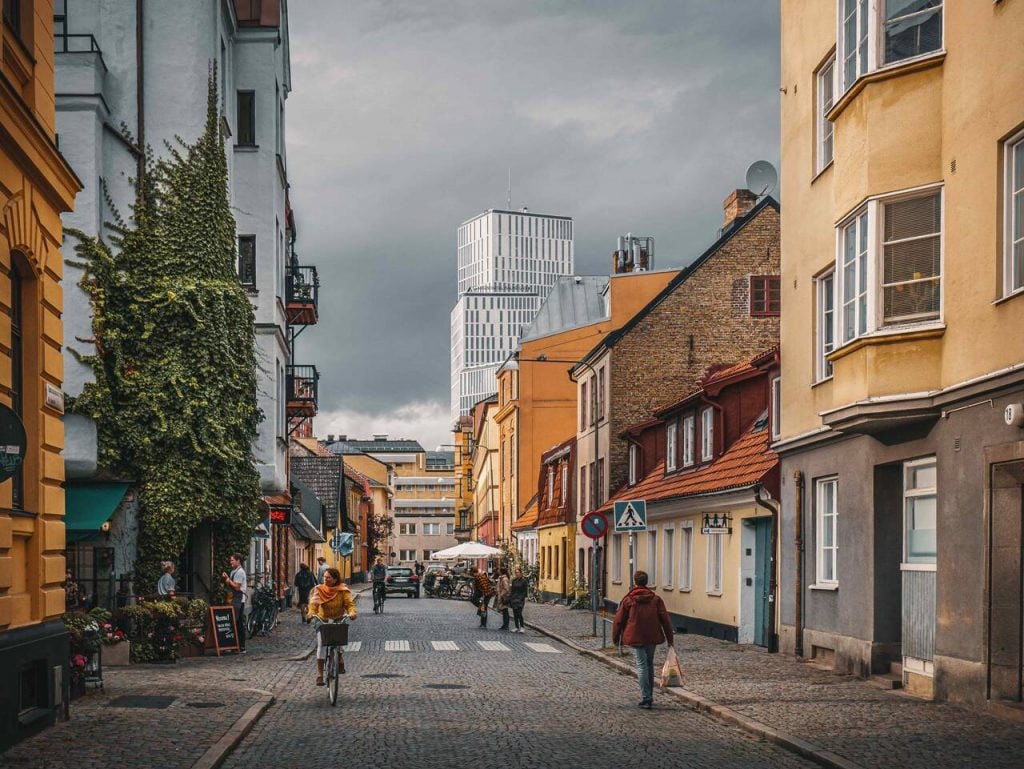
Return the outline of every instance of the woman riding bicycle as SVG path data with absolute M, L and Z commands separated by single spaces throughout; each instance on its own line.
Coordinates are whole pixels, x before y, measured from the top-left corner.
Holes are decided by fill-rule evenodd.
M 355 603 L 349 588 L 342 580 L 340 572 L 336 568 L 330 567 L 325 570 L 322 584 L 315 585 L 310 591 L 308 617 L 320 621 L 314 624 L 318 627 L 320 623 L 340 619 L 346 615 L 353 621 L 356 617 Z M 316 686 L 324 686 L 324 665 L 326 657 L 326 650 L 322 643 L 321 636 L 317 631 L 317 647 L 316 651 L 317 669 Z M 344 672 L 343 661 L 340 672 Z

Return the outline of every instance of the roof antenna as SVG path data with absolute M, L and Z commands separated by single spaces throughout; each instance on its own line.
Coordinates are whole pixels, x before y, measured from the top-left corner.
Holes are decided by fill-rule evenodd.
M 511 169 L 509 166 L 508 171 L 508 175 L 507 198 L 507 206 L 508 210 L 511 210 L 512 203 L 511 202 L 512 199 L 511 194 Z

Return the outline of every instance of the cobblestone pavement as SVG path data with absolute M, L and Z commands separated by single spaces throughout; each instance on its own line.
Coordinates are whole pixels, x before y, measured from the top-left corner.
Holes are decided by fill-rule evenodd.
M 301 672 L 224 764 L 225 769 L 249 769 L 254 766 L 305 767 L 311 765 L 388 766 L 394 769 L 470 766 L 474 769 L 574 766 L 600 767 L 806 767 L 812 765 L 775 746 L 710 717 L 693 712 L 659 692 L 652 712 L 638 709 L 639 692 L 635 681 L 532 631 L 520 635 L 499 631 L 493 617 L 490 630 L 480 630 L 471 608 L 466 602 L 393 597 L 387 601 L 385 615 L 375 615 L 361 602 L 359 619 L 350 630 L 350 642 L 360 648 L 345 653 L 348 672 L 343 678 L 337 707 L 330 707 L 324 688 L 314 686 L 314 662 L 308 659 Z
M 981 712 L 948 704 L 923 701 L 898 692 L 885 691 L 855 677 L 836 675 L 815 665 L 796 663 L 792 657 L 769 654 L 761 649 L 698 636 L 680 635 L 675 642 L 684 672 L 683 688 L 743 715 L 816 744 L 866 767 L 894 767 L 930 769 L 980 767 L 991 769 L 1024 767 L 1024 726 Z M 592 635 L 592 615 L 548 604 L 527 604 L 525 620 L 588 649 L 601 649 L 600 622 L 597 637 Z M 665 654 L 663 645 L 658 651 L 659 664 Z

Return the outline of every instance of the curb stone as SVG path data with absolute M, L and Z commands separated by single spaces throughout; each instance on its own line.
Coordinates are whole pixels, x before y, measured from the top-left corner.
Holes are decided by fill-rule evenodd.
M 260 696 L 257 702 L 251 706 L 229 729 L 229 730 L 194 763 L 192 769 L 216 769 L 222 764 L 233 749 L 245 738 L 262 715 L 275 701 L 273 694 L 262 690 L 246 690 L 259 692 Z
M 726 706 L 714 702 L 681 687 L 666 687 L 663 691 L 688 705 L 693 710 L 716 717 L 829 769 L 864 769 L 861 765 L 803 739 L 743 715 Z M 622 674 L 635 677 L 636 673 L 632 666 L 611 658 L 604 654 L 583 647 L 563 637 L 540 626 L 527 622 L 526 626 L 584 655 L 594 659 Z

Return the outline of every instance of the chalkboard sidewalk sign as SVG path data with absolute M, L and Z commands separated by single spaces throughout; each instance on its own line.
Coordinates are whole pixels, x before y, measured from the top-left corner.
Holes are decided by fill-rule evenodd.
M 231 605 L 225 606 L 210 606 L 210 616 L 213 642 L 218 657 L 225 651 L 240 650 L 234 611 Z

